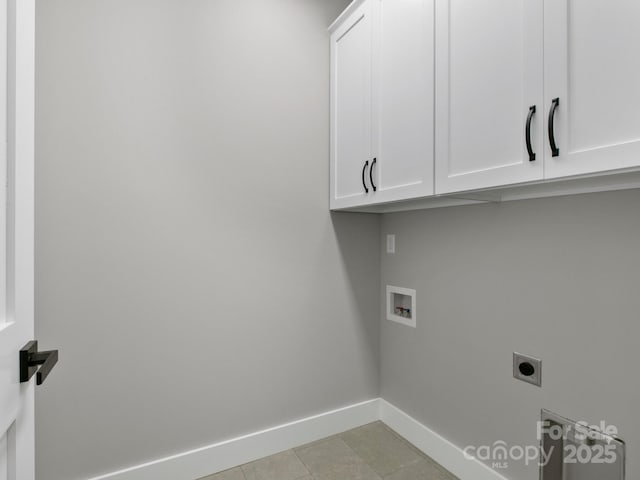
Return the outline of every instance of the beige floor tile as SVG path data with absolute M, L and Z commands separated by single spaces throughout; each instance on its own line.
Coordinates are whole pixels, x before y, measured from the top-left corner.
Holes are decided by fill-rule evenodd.
M 419 462 L 423 457 L 403 439 L 381 422 L 376 422 L 344 433 L 340 436 L 350 448 L 354 451 L 381 476 L 386 476 L 402 468 Z
M 205 477 L 199 480 L 245 480 L 245 477 L 240 467 L 238 467 L 223 472 Z
M 206 477 L 200 480 L 382 480 L 459 480 L 381 422 L 376 422 L 353 430 L 321 440 L 223 472 Z
M 293 450 L 297 453 L 298 451 L 303 450 L 316 445 L 321 444 L 334 439 L 338 439 L 340 438 L 340 434 L 336 434 L 328 437 L 323 438 L 294 448 Z
M 404 467 L 390 475 L 386 476 L 384 480 L 459 480 L 436 463 L 429 459 L 425 459 L 411 465 Z
M 310 473 L 293 451 L 289 450 L 242 466 L 242 470 L 247 480 L 297 480 L 308 475 Z
M 380 477 L 340 438 L 334 438 L 325 442 L 316 443 L 301 449 L 296 450 L 297 455 L 307 467 L 315 480 L 380 480 Z

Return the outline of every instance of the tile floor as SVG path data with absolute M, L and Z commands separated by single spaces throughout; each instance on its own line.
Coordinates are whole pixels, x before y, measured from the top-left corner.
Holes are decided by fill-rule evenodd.
M 455 477 L 381 422 L 376 422 L 356 429 L 262 459 L 230 470 L 206 477 L 200 480 L 401 480 L 457 480 Z

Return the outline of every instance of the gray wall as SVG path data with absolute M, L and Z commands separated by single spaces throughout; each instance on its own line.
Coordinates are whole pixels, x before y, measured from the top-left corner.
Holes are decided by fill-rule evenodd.
M 640 478 L 640 388 L 637 373 L 640 332 L 640 190 L 525 201 L 494 205 L 469 206 L 383 216 L 381 234 L 397 234 L 397 253 L 391 256 L 382 251 L 382 287 L 388 284 L 417 289 L 418 330 L 381 320 L 381 396 L 461 447 L 487 445 L 502 439 L 510 445 L 536 445 L 536 422 L 543 407 L 573 419 L 617 426 L 628 444 L 629 460 L 627 479 Z M 512 379 L 512 351 L 532 354 L 543 359 L 543 385 L 541 389 Z M 537 467 L 511 462 L 511 468 L 502 474 L 517 480 L 537 480 Z
M 37 396 L 37 472 L 40 480 L 75 480 L 107 472 L 374 397 L 378 395 L 378 352 L 379 218 L 372 216 L 328 214 L 328 25 L 348 3 L 341 0 L 39 0 L 37 15 L 37 333 L 43 347 L 60 347 L 60 363 Z
M 37 74 L 37 333 L 43 347 L 60 347 L 60 364 L 37 396 L 37 471 L 40 480 L 79 480 L 379 395 L 378 360 L 382 396 L 460 446 L 490 444 L 499 439 L 512 444 L 535 444 L 535 424 L 542 406 L 579 420 L 605 421 L 620 427 L 631 453 L 628 478 L 639 477 L 640 393 L 634 370 L 640 327 L 639 191 L 633 191 L 384 215 L 381 234 L 396 233 L 398 254 L 381 253 L 378 217 L 328 214 L 328 45 L 326 26 L 346 4 L 347 0 L 42 0 L 38 3 Z M 379 283 L 418 289 L 418 330 L 381 321 L 381 360 L 378 356 Z M 540 356 L 545 361 L 542 390 L 511 379 L 511 353 L 516 350 Z M 537 479 L 537 469 L 514 464 L 506 475 L 517 480 Z

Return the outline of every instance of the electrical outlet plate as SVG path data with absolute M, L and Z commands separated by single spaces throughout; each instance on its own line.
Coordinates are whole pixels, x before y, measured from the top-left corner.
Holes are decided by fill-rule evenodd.
M 519 380 L 541 387 L 542 375 L 542 360 L 534 357 L 515 352 L 513 354 L 513 377 Z
M 387 253 L 390 254 L 395 254 L 396 250 L 396 238 L 395 234 L 388 234 L 387 237 Z

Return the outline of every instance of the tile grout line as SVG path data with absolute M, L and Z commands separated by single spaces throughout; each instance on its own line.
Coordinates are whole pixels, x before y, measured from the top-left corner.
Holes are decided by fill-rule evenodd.
M 309 467 L 300 457 L 297 452 L 295 448 L 292 448 L 291 450 L 295 456 L 297 458 L 307 471 L 308 475 L 312 477 L 312 479 L 315 479 L 315 477 L 311 471 L 310 471 Z M 302 476 L 295 480 L 300 480 L 298 479 L 303 478 L 306 476 Z
M 421 460 L 427 461 L 435 465 L 445 472 L 451 474 L 448 471 L 433 459 L 422 451 L 412 443 L 390 427 L 381 421 L 382 424 L 394 435 L 404 444 L 412 450 L 419 456 Z M 417 461 L 413 463 L 418 463 Z
M 351 449 L 357 457 L 362 459 L 365 464 L 368 465 L 381 480 L 384 480 L 395 474 L 400 471 L 406 467 L 411 466 L 418 463 L 423 460 L 423 454 L 417 451 L 416 447 L 411 444 L 405 439 L 396 432 L 389 427 L 382 421 L 379 420 L 352 430 L 365 427 L 374 423 L 379 423 L 383 426 L 402 443 L 409 447 L 413 451 L 418 455 L 418 459 L 412 463 L 398 467 L 391 472 L 386 475 L 383 475 L 377 472 L 374 467 L 365 460 L 356 452 L 350 446 L 347 442 L 343 440 L 347 447 Z
M 354 450 L 343 438 L 341 433 L 339 437 L 339 438 L 354 455 L 361 460 L 364 464 L 368 466 L 375 475 L 381 480 L 383 480 L 383 477 L 374 469 L 372 465 L 371 465 Z M 358 427 L 358 428 L 362 428 L 363 427 Z M 357 428 L 356 429 L 353 430 L 357 430 Z
M 421 459 L 425 459 L 430 458 L 413 444 L 403 437 L 397 432 L 383 422 L 381 422 L 384 426 L 404 444 L 416 453 Z
M 371 465 L 367 462 L 345 442 L 341 435 L 347 432 L 342 432 L 342 433 L 331 436 L 312 443 L 311 445 L 324 443 L 325 441 L 340 440 L 355 457 L 362 461 L 362 463 L 369 467 L 372 471 L 380 480 L 384 480 L 382 476 L 375 471 Z M 294 452 L 306 468 L 309 469 L 306 463 L 299 457 L 297 453 L 294 448 Z M 315 475 L 310 471 L 310 475 L 315 479 Z
M 287 453 L 293 453 L 293 456 L 307 472 L 301 476 L 295 477 L 295 480 L 317 480 L 317 477 L 308 464 L 306 464 L 301 455 L 306 449 L 334 441 L 339 441 L 346 449 L 346 453 L 356 459 L 361 461 L 364 466 L 368 467 L 378 480 L 388 480 L 399 472 L 408 467 L 412 467 L 417 465 L 424 461 L 430 464 L 446 477 L 452 480 L 459 480 L 443 467 L 421 451 L 414 445 L 382 421 L 378 421 L 359 427 L 336 434 L 305 444 L 285 450 L 271 456 Z M 392 471 L 382 474 L 350 445 L 345 438 L 349 432 L 355 431 L 375 423 L 379 423 L 388 434 L 396 441 L 416 454 L 417 458 L 409 463 L 395 467 Z M 270 457 L 265 457 L 260 459 L 237 466 L 230 470 L 236 469 L 240 471 L 242 480 L 249 480 L 244 467 L 256 463 Z M 217 478 L 218 473 L 211 478 Z M 376 458 L 371 458 L 374 463 Z M 370 435 L 375 435 L 372 431 Z

